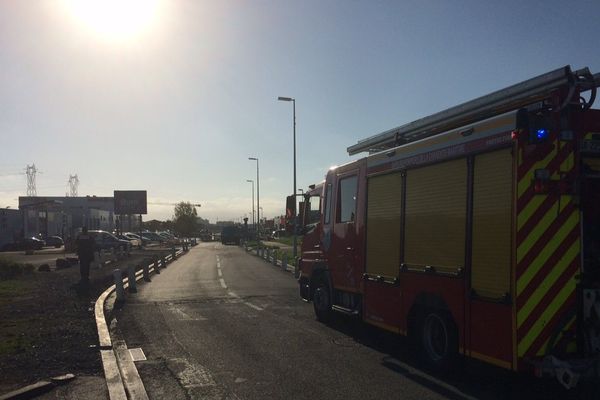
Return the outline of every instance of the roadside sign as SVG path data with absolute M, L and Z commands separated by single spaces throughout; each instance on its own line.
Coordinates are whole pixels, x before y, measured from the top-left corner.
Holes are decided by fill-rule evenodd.
M 114 204 L 115 214 L 119 215 L 142 214 L 147 214 L 147 191 L 143 190 L 136 190 L 120 191 L 114 190 Z

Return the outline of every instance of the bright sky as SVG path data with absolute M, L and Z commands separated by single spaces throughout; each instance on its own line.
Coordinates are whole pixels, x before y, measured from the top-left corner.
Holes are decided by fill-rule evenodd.
M 69 174 L 80 176 L 79 195 L 111 196 L 114 189 L 147 189 L 150 202 L 173 203 L 183 200 L 202 204 L 198 214 L 213 221 L 251 216 L 251 184 L 245 180 L 256 179 L 256 163 L 247 157 L 260 158 L 260 201 L 267 218 L 284 213 L 285 197 L 293 191 L 292 103 L 276 101 L 279 95 L 296 98 L 298 188 L 321 181 L 329 166 L 348 162 L 346 147 L 372 135 L 567 64 L 600 72 L 600 1 L 388 1 L 306 0 L 300 1 L 52 0 L 26 1 L 0 0 L 0 207 L 17 207 L 17 197 L 26 193 L 25 167 L 33 162 L 42 173 L 37 176 L 37 195 L 65 195 Z M 150 204 L 147 218 L 170 219 L 174 207 Z

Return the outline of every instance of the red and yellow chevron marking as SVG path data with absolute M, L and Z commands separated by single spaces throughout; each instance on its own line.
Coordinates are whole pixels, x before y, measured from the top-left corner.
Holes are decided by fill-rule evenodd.
M 517 172 L 517 220 L 516 249 L 516 326 L 517 354 L 519 358 L 545 355 L 547 345 L 554 335 L 557 342 L 564 339 L 561 333 L 574 325 L 574 317 L 569 319 L 564 316 L 575 307 L 576 276 L 580 269 L 580 228 L 579 213 L 571 195 L 561 195 L 557 193 L 535 194 L 533 187 L 535 169 L 548 169 L 553 179 L 557 179 L 574 170 L 575 164 L 573 149 L 570 143 L 555 141 L 551 145 L 527 150 L 520 145 Z

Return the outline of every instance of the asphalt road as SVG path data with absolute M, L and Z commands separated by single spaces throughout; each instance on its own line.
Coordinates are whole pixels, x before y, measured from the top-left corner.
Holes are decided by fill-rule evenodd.
M 152 283 L 140 285 L 138 293 L 130 296 L 125 307 L 116 312 L 118 335 L 126 340 L 128 348 L 141 348 L 148 360 L 135 362 L 151 399 L 362 399 L 550 399 L 579 398 L 575 393 L 566 393 L 552 383 L 521 377 L 469 361 L 463 368 L 449 375 L 429 374 L 411 353 L 406 343 L 399 338 L 341 315 L 327 326 L 315 320 L 311 305 L 300 300 L 294 276 L 244 252 L 241 248 L 212 243 L 202 243 L 152 279 Z

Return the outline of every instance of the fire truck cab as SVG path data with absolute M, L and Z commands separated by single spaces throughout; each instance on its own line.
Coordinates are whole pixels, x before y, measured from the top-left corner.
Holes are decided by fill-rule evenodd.
M 347 149 L 350 155 L 368 151 L 368 156 L 329 170 L 324 181 L 305 192 L 302 251 L 299 266 L 300 297 L 313 303 L 317 319 L 327 320 L 334 311 L 360 316 L 365 322 L 414 339 L 425 359 L 434 367 L 449 367 L 459 355 L 475 358 L 503 368 L 556 376 L 565 387 L 574 387 L 581 376 L 598 375 L 600 347 L 600 111 L 591 109 L 600 77 L 584 69 L 574 72 L 568 66 L 361 141 Z

